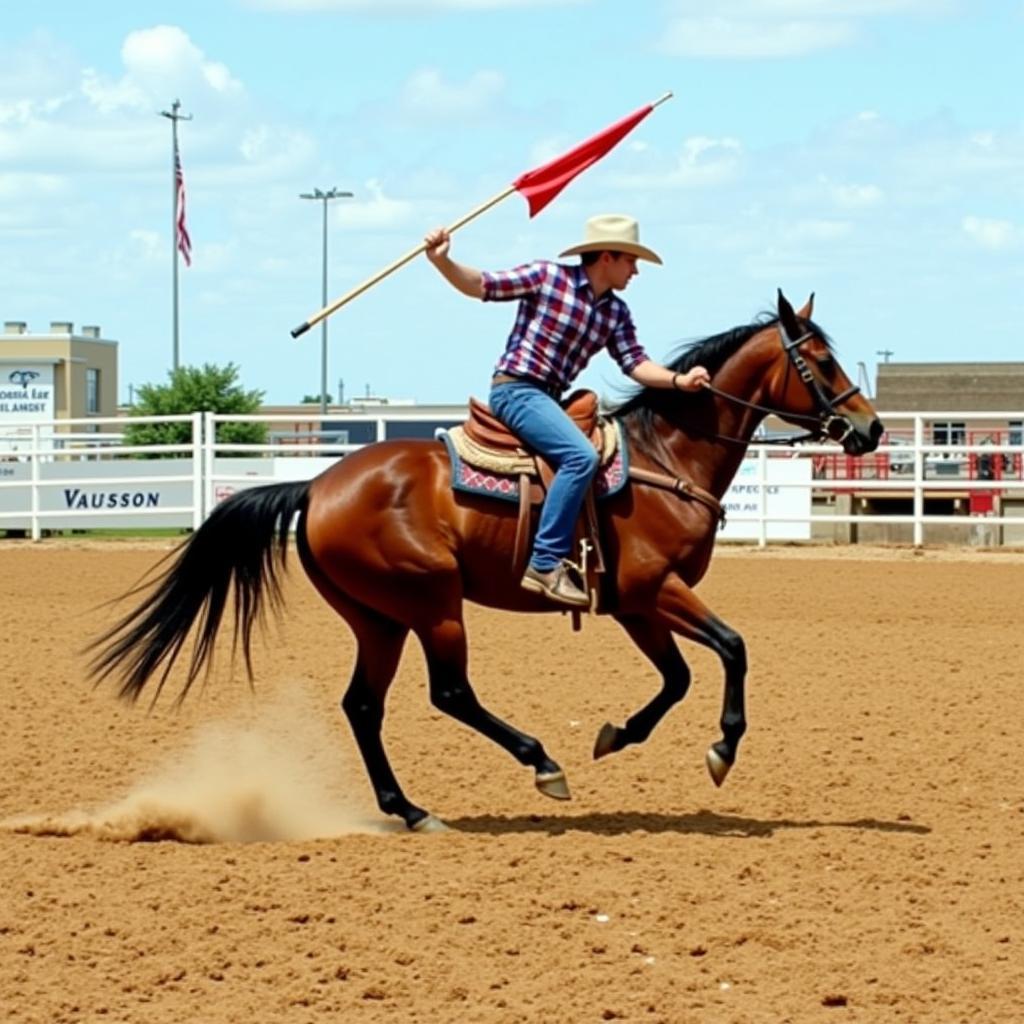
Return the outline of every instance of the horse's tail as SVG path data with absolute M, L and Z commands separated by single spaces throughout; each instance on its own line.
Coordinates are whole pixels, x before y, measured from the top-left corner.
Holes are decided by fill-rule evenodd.
M 95 654 L 90 667 L 98 682 L 117 672 L 121 676 L 120 697 L 135 701 L 152 675 L 160 670 L 155 702 L 194 624 L 199 623 L 185 684 L 177 700 L 181 701 L 203 668 L 209 665 L 229 592 L 234 589 L 234 648 L 241 642 L 247 673 L 252 678 L 251 643 L 254 626 L 264 622 L 267 604 L 276 612 L 281 602 L 280 573 L 285 567 L 289 531 L 294 515 L 307 507 L 310 481 L 256 487 L 242 491 L 221 502 L 181 549 L 168 568 L 152 584 L 145 581 L 124 596 L 149 591 L 139 606 L 90 645 Z

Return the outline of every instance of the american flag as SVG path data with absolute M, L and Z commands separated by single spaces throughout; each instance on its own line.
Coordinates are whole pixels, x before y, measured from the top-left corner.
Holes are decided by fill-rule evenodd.
M 186 266 L 191 266 L 191 241 L 186 225 L 185 192 L 184 181 L 179 152 L 175 146 L 176 219 L 176 240 L 177 248 L 184 259 Z

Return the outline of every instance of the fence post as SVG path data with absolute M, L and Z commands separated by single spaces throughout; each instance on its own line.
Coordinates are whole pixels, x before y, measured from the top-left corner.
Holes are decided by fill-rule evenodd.
M 193 530 L 198 530 L 204 519 L 204 451 L 203 412 L 195 411 L 192 415 L 192 506 L 192 522 Z
M 763 548 L 767 547 L 768 537 L 767 525 L 768 521 L 767 512 L 768 497 L 767 490 L 767 447 L 762 447 L 758 452 L 758 482 L 760 498 L 759 539 L 759 547 Z
M 203 414 L 203 436 L 202 440 L 203 452 L 203 469 L 202 473 L 204 498 L 203 503 L 203 519 L 212 511 L 215 505 L 214 482 L 216 427 L 213 411 L 208 411 Z
M 31 424 L 31 455 L 30 470 L 31 486 L 30 509 L 30 534 L 33 541 L 41 541 L 40 512 L 40 482 L 41 474 L 40 459 L 41 455 L 40 444 L 40 429 L 39 424 Z
M 923 546 L 924 486 L 925 470 L 926 462 L 923 448 L 924 440 L 924 422 L 922 416 L 916 415 L 914 419 L 914 472 L 915 476 L 914 485 L 913 514 L 913 543 L 915 547 Z

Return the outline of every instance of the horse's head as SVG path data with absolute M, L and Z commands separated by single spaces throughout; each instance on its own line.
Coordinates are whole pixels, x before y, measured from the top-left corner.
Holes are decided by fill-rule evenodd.
M 820 433 L 840 443 L 847 454 L 858 455 L 873 451 L 885 430 L 872 405 L 850 380 L 836 359 L 829 344 L 812 323 L 813 294 L 801 310 L 795 312 L 780 290 L 778 294 L 778 348 L 768 373 L 764 401 L 782 418 L 801 426 L 816 424 Z

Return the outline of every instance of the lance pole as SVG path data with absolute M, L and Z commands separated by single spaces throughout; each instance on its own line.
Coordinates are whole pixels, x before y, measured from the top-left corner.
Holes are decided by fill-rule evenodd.
M 297 338 L 323 319 L 332 314 L 349 302 L 427 250 L 426 243 L 421 243 L 417 246 L 330 304 L 326 306 L 290 332 L 293 338 Z M 503 200 L 516 191 L 515 186 L 510 186 L 472 210 L 447 228 L 449 233 L 453 233 Z
M 426 244 L 422 243 L 329 305 L 323 308 L 290 332 L 293 338 L 297 338 L 323 319 L 366 291 L 425 251 Z M 447 228 L 450 235 L 518 190 L 518 183 L 509 186 L 465 215 Z M 652 110 L 672 97 L 672 92 L 666 92 L 648 107 L 632 116 L 630 127 Z M 557 192 L 576 174 L 570 174 L 558 187 Z M 606 132 L 589 140 L 591 144 Z M 593 160 L 589 159 L 579 170 L 590 164 Z

